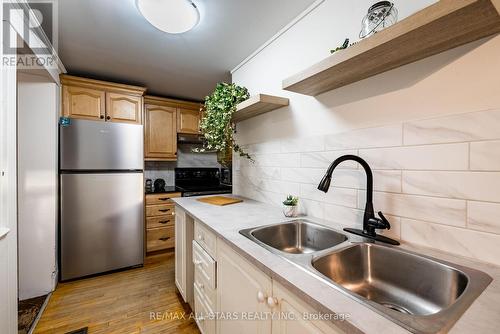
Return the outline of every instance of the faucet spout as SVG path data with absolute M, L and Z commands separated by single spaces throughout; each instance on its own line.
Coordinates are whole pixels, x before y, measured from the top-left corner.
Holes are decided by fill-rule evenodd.
M 366 175 L 366 201 L 363 220 L 363 230 L 351 229 L 344 229 L 345 231 L 353 233 L 376 240 L 394 244 L 400 244 L 396 241 L 376 234 L 376 228 L 390 228 L 390 224 L 380 212 L 381 218 L 376 218 L 373 207 L 373 173 L 369 165 L 365 160 L 358 156 L 352 155 L 344 155 L 332 162 L 325 175 L 320 182 L 317 189 L 326 193 L 329 190 L 332 178 L 332 174 L 339 164 L 349 160 L 357 162 L 363 167 Z

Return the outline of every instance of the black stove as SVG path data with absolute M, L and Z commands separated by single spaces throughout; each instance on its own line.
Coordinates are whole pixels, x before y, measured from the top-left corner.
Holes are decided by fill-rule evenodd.
M 177 190 L 183 192 L 183 197 L 187 197 L 216 194 L 227 194 L 232 192 L 232 186 L 221 184 L 221 174 L 220 169 L 216 168 L 175 168 L 175 185 Z

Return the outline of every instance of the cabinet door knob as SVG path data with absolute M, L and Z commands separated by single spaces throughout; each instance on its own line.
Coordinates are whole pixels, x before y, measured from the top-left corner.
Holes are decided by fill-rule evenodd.
M 196 265 L 201 266 L 202 262 L 202 261 L 197 260 L 193 260 L 193 263 Z
M 107 120 L 111 120 L 111 116 L 107 116 L 106 118 Z
M 199 240 L 203 241 L 204 239 L 203 235 L 201 234 L 199 234 L 198 237 Z
M 259 303 L 263 303 L 266 302 L 266 296 L 262 291 L 258 291 L 257 295 L 257 299 Z
M 104 115 L 100 115 L 100 119 L 104 119 L 106 117 Z
M 276 298 L 272 297 L 268 297 L 267 299 L 267 303 L 270 308 L 273 308 L 277 306 L 278 304 L 278 300 Z

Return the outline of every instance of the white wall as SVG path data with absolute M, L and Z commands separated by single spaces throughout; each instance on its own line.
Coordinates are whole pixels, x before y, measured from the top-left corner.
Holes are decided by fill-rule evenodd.
M 308 214 L 350 226 L 360 226 L 365 186 L 364 176 L 356 165 L 343 165 L 344 169 L 335 172 L 333 185 L 327 196 L 314 190 L 330 162 L 342 154 L 349 153 L 364 156 L 375 170 L 375 208 L 390 214 L 394 227 L 390 234 L 403 240 L 494 263 L 500 265 L 500 224 L 496 218 L 500 215 L 500 199 L 494 190 L 500 179 L 500 142 L 500 95 L 497 90 L 500 85 L 500 36 L 487 38 L 330 92 L 314 97 L 306 96 L 281 90 L 281 80 L 328 56 L 329 50 L 342 43 L 345 36 L 354 40 L 360 29 L 360 21 L 372 1 L 347 2 L 339 0 L 325 0 L 273 42 L 233 72 L 233 82 L 247 87 L 252 94 L 268 93 L 291 98 L 289 106 L 238 124 L 238 140 L 245 145 L 257 161 L 253 165 L 241 159 L 234 164 L 234 192 L 278 205 L 286 193 L 299 194 L 304 209 Z M 400 0 L 395 2 L 402 18 L 434 1 Z
M 57 237 L 57 203 L 58 193 L 57 189 L 58 181 L 57 175 L 58 171 L 57 159 L 58 153 L 57 137 L 58 129 L 58 86 L 46 77 L 24 74 L 20 74 L 18 78 L 18 205 L 19 219 L 18 226 L 19 248 L 19 299 L 23 300 L 47 294 L 54 290 L 57 279 L 56 265 L 57 253 L 56 241 Z
M 1 71 L 0 86 L 0 229 L 9 229 L 9 233 L 0 239 L 0 333 L 17 333 L 17 229 L 16 184 L 16 68 L 7 68 L 0 64 Z M 0 46 L 3 44 L 3 23 L 0 27 Z M 2 6 L 0 6 L 0 17 L 3 17 L 2 12 Z

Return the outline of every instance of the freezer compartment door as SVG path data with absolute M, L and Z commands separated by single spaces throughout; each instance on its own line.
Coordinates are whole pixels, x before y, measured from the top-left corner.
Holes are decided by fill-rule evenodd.
M 61 280 L 66 280 L 132 266 L 143 264 L 144 250 L 144 210 L 143 173 L 117 173 L 115 174 L 61 174 L 61 220 L 60 224 L 61 240 Z
M 72 119 L 70 125 L 64 126 L 60 126 L 60 156 L 61 170 L 142 170 L 144 165 L 143 159 L 143 126 L 134 124 L 117 123 Z

